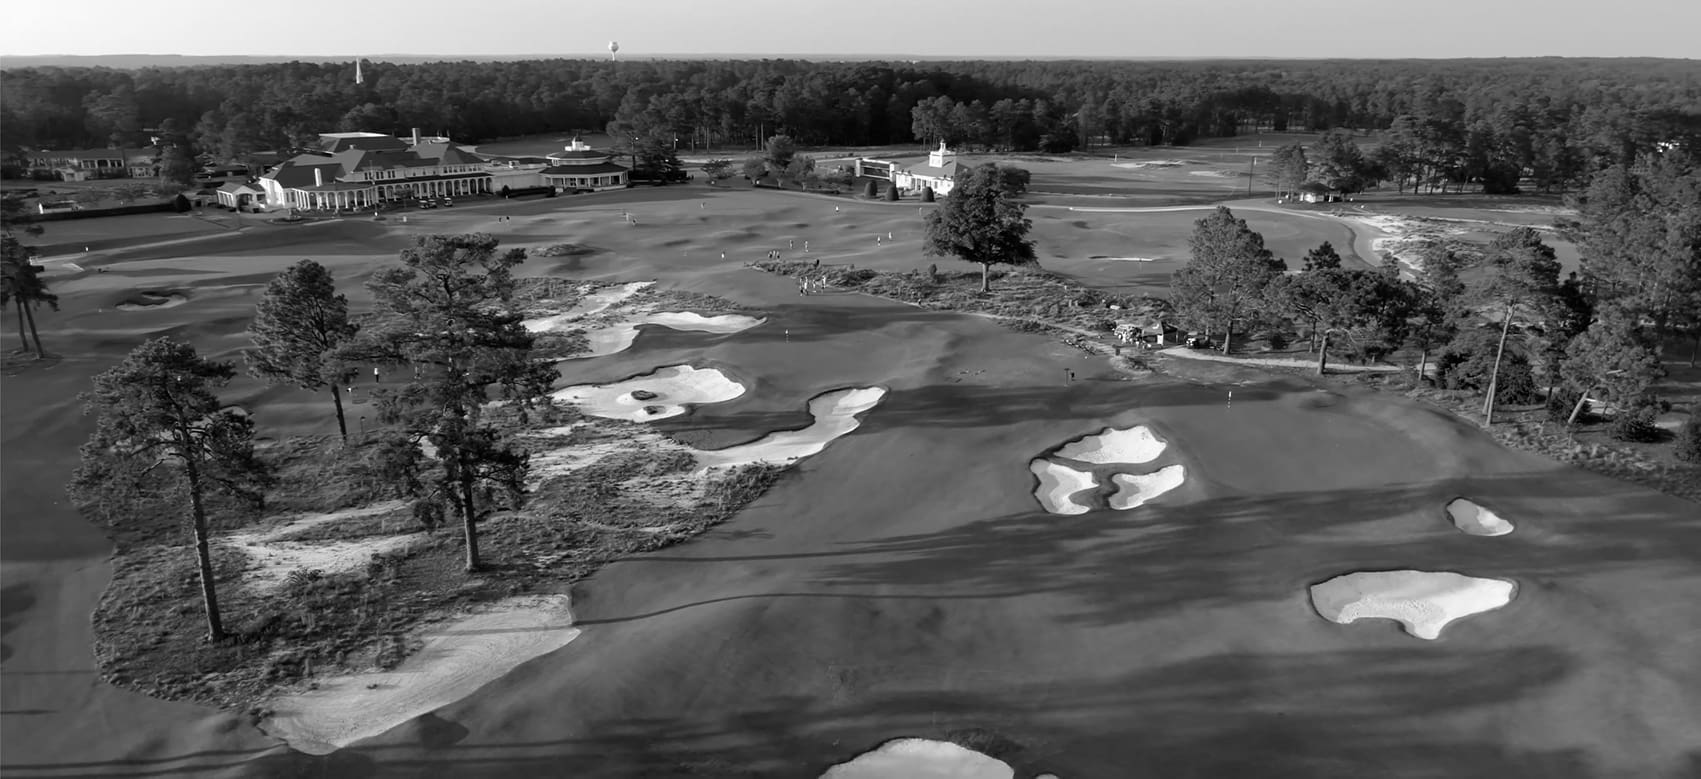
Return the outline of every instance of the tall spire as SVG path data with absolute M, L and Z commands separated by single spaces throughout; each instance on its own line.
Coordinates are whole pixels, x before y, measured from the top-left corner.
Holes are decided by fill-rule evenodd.
M 361 67 L 361 60 L 357 58 L 356 63 L 356 67 L 354 81 L 355 84 L 363 84 L 364 80 Z

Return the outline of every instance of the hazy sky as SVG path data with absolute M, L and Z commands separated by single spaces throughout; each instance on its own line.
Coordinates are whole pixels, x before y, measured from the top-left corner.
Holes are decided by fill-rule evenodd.
M 847 0 L 645 0 L 575 3 L 553 0 L 481 0 L 463 3 L 391 0 L 187 3 L 162 16 L 130 0 L 35 1 L 8 4 L 2 54 L 230 54 L 315 56 L 393 53 L 458 55 L 537 54 L 580 56 L 603 52 L 609 40 L 619 40 L 623 54 L 856 54 L 978 57 L 1411 57 L 1644 56 L 1701 58 L 1701 0 Z

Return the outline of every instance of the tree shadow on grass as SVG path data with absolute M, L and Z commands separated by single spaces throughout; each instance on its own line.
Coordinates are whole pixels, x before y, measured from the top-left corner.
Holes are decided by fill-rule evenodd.
M 940 689 L 918 684 L 854 685 L 832 701 L 805 695 L 772 695 L 754 699 L 724 715 L 701 717 L 638 714 L 598 724 L 585 734 L 556 741 L 435 746 L 429 754 L 414 748 L 377 746 L 344 750 L 345 771 L 321 758 L 274 756 L 261 776 L 366 776 L 346 769 L 385 775 L 483 777 L 542 775 L 585 777 L 812 777 L 889 739 L 909 737 L 949 740 L 987 751 L 1029 778 L 1044 770 L 1064 776 L 1263 777 L 1423 777 L 1481 776 L 1579 778 L 1599 775 L 1580 751 L 1526 752 L 1437 730 L 1435 721 L 1452 713 L 1523 699 L 1563 679 L 1571 669 L 1560 652 L 1543 648 L 1440 652 L 1415 647 L 1294 654 L 1222 653 L 1115 676 L 1054 683 L 990 678 L 967 687 Z
M 936 597 L 1012 597 L 1043 593 L 1065 596 L 1077 608 L 1059 619 L 1096 625 L 1122 624 L 1182 608 L 1227 605 L 1293 597 L 1305 585 L 1351 571 L 1402 568 L 1445 570 L 1544 585 L 1618 566 L 1655 566 L 1665 563 L 1701 565 L 1701 524 L 1672 509 L 1677 501 L 1642 500 L 1648 493 L 1633 486 L 1594 480 L 1575 490 L 1625 507 L 1611 517 L 1542 527 L 1537 517 L 1513 517 L 1514 522 L 1530 521 L 1524 533 L 1489 540 L 1460 533 L 1444 520 L 1442 506 L 1457 493 L 1456 485 L 1428 483 L 1358 489 L 1227 496 L 1186 503 L 1155 502 L 1128 512 L 1097 511 L 1065 518 L 1036 511 L 967 523 L 937 533 L 885 538 L 838 551 L 841 562 L 820 565 L 811 582 L 829 591 L 876 590 L 891 597 L 911 593 Z M 1496 495 L 1552 499 L 1568 491 L 1551 472 L 1482 477 Z M 1393 542 L 1367 523 L 1406 520 L 1408 536 Z

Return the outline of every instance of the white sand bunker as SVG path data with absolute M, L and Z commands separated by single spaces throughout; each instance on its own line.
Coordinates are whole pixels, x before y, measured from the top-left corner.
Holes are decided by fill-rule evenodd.
M 858 415 L 877 406 L 888 390 L 880 386 L 837 390 L 812 398 L 807 406 L 815 421 L 809 426 L 799 430 L 779 431 L 753 442 L 715 450 L 701 450 L 696 453 L 699 469 L 736 467 L 757 462 L 782 464 L 819 453 L 832 441 L 850 433 L 860 426 Z
M 699 369 L 688 365 L 663 367 L 650 373 L 620 382 L 604 385 L 574 385 L 552 393 L 551 397 L 558 401 L 575 404 L 585 413 L 594 416 L 643 422 L 678 416 L 687 412 L 688 406 L 728 401 L 744 395 L 745 387 L 714 368 Z
M 1097 486 L 1096 478 L 1092 473 L 1078 470 L 1043 458 L 1036 458 L 1030 462 L 1030 470 L 1038 479 L 1039 483 L 1035 490 L 1035 497 L 1046 510 L 1054 514 L 1071 515 L 1086 513 L 1091 508 L 1074 500 L 1072 496 Z
M 273 712 L 261 728 L 305 753 L 321 755 L 374 736 L 468 696 L 520 664 L 563 647 L 580 634 L 573 624 L 568 596 L 523 596 L 499 601 L 473 615 L 424 630 L 422 647 L 393 670 L 317 679 L 317 688 L 275 699 L 266 704 Z
M 1091 258 L 1100 260 L 1111 261 L 1140 262 L 1153 262 L 1158 261 L 1154 258 L 1139 257 L 1127 256 L 1116 257 L 1108 256 L 1099 256 Z
M 316 570 L 327 574 L 354 570 L 368 563 L 374 554 L 386 554 L 404 549 L 423 536 L 420 532 L 339 540 L 287 541 L 278 539 L 318 526 L 400 510 L 405 505 L 400 501 L 389 501 L 363 507 L 322 514 L 309 515 L 272 529 L 228 534 L 221 539 L 222 543 L 245 554 L 250 565 L 243 575 L 248 586 L 265 593 L 282 587 L 292 572 L 299 570 Z
M 819 779 L 972 779 L 1013 779 L 1014 771 L 1011 766 L 989 756 L 949 742 L 908 738 L 889 741 L 872 751 L 863 754 L 850 761 L 830 767 Z
M 1157 458 L 1164 450 L 1167 444 L 1155 436 L 1147 426 L 1135 426 L 1123 429 L 1106 428 L 1099 433 L 1082 437 L 1069 442 L 1056 452 L 1055 456 L 1085 462 L 1100 464 L 1124 463 L 1133 464 L 1149 462 Z
M 187 302 L 188 298 L 184 295 L 179 293 L 141 292 L 131 299 L 116 305 L 116 309 L 123 311 L 138 311 L 164 309 L 179 306 Z
M 1511 581 L 1470 577 L 1456 573 L 1403 570 L 1382 572 L 1358 572 L 1337 577 L 1311 587 L 1310 592 L 1314 608 L 1325 619 L 1345 625 L 1362 618 L 1383 618 L 1401 622 L 1409 634 L 1424 639 L 1436 639 L 1451 621 L 1506 606 L 1514 597 L 1515 586 Z
M 624 285 L 588 292 L 581 301 L 565 312 L 547 317 L 522 320 L 521 325 L 531 332 L 541 332 L 561 328 L 568 323 L 603 311 L 631 297 L 647 287 L 652 286 L 655 282 L 632 282 Z
M 1515 527 L 1508 521 L 1500 517 L 1496 513 L 1465 498 L 1458 498 L 1446 504 L 1446 511 L 1457 528 L 1470 535 L 1487 536 L 1498 536 L 1512 533 Z
M 1118 510 L 1127 510 L 1135 508 L 1182 485 L 1185 475 L 1184 466 L 1177 464 L 1168 466 L 1147 474 L 1134 474 L 1118 473 L 1110 477 L 1117 490 L 1107 499 L 1110 508 Z
M 605 327 L 587 330 L 585 336 L 589 344 L 588 352 L 571 356 L 570 360 L 604 356 L 629 349 L 637 338 L 639 325 L 658 325 L 678 330 L 727 334 L 742 332 L 763 323 L 766 319 L 733 314 L 706 316 L 690 312 L 657 312 Z

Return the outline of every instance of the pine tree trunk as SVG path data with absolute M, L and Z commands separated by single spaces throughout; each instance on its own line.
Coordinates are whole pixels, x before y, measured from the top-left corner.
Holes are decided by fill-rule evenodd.
M 1326 370 L 1327 348 L 1329 340 L 1327 331 L 1322 336 L 1321 348 L 1318 353 L 1317 375 L 1321 376 L 1326 374 Z
M 1232 319 L 1226 326 L 1224 340 L 1221 351 L 1225 355 L 1229 353 L 1233 330 Z
M 1701 327 L 1698 327 L 1689 362 L 1689 367 L 1693 368 L 1697 366 L 1697 358 L 1701 353 Z
M 1426 345 L 1420 352 L 1420 360 L 1417 373 L 1416 382 L 1416 386 L 1423 387 L 1427 366 L 1427 358 L 1428 348 Z
M 185 459 L 187 476 L 189 481 L 195 543 L 208 628 L 208 639 L 212 642 L 222 641 L 225 637 L 217 600 L 213 569 L 210 554 L 208 524 L 202 498 L 202 489 L 197 465 L 193 459 Z
M 338 385 L 336 387 L 336 382 L 332 382 L 330 388 L 330 393 L 333 398 L 337 420 L 341 437 L 345 443 L 347 440 L 347 431 L 344 410 Z
M 463 459 L 461 471 L 460 486 L 462 494 L 461 504 L 466 552 L 466 571 L 470 573 L 479 570 L 480 566 L 477 531 L 475 523 L 476 514 L 473 490 L 473 481 L 471 469 L 467 467 Z
M 990 289 L 990 263 L 982 263 L 982 268 L 983 272 L 981 292 L 984 293 L 989 293 Z
M 1587 399 L 1588 394 L 1593 391 L 1592 387 L 1581 394 L 1566 422 L 1567 426 L 1574 425 Z
M 1493 422 L 1493 413 L 1497 388 L 1498 372 L 1500 368 L 1506 342 L 1508 338 L 1513 309 L 1512 304 L 1508 303 L 1496 357 L 1491 373 L 1491 378 L 1484 407 L 1485 425 L 1491 426 Z
M 20 306 L 27 320 L 30 334 L 35 344 L 35 351 L 37 359 L 42 359 L 45 355 L 33 315 L 33 306 L 28 305 Z
M 24 317 L 22 300 L 16 301 L 18 310 L 17 312 L 19 336 L 22 350 L 27 351 L 31 348 L 27 336 L 27 329 Z

